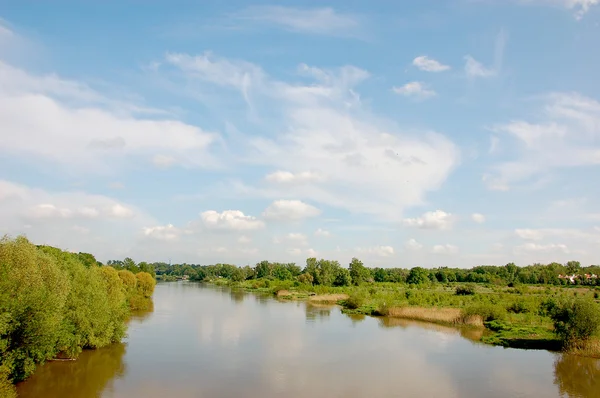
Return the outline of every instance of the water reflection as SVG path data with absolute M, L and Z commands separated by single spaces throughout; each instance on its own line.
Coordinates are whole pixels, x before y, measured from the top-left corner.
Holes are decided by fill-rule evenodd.
M 404 328 L 415 327 L 417 328 L 430 330 L 451 335 L 459 335 L 474 342 L 479 342 L 485 332 L 485 328 L 463 327 L 455 327 L 426 322 L 390 317 L 379 317 L 378 319 L 380 327 L 387 328 L 397 327 Z
M 154 311 L 154 303 L 153 299 L 150 299 L 149 303 L 147 308 L 143 310 L 137 310 L 132 312 L 128 322 L 135 321 L 142 322 L 148 318 Z
M 63 361 L 49 362 L 37 369 L 35 373 L 28 381 L 17 386 L 19 398 L 63 398 L 67 397 L 88 398 L 98 397 L 104 390 L 110 390 L 113 379 L 126 376 L 126 367 L 123 360 L 126 350 L 125 344 L 116 344 L 97 350 L 84 350 L 76 361 Z
M 570 397 L 600 397 L 600 360 L 572 355 L 561 354 L 557 356 L 554 366 L 554 382 L 558 387 L 561 395 L 566 395 Z
M 309 302 L 305 302 L 305 308 L 306 320 L 308 323 L 312 323 L 316 321 L 322 321 L 327 318 L 331 316 L 331 310 L 336 307 L 335 305 L 319 304 Z
M 174 282 L 156 285 L 154 312 L 131 320 L 126 352 L 119 363 L 126 373 L 107 361 L 103 369 L 84 371 L 72 376 L 57 371 L 49 376 L 40 371 L 20 388 L 32 391 L 24 397 L 122 398 L 136 397 L 153 398 L 238 397 L 285 398 L 316 397 L 372 398 L 387 397 L 494 398 L 517 397 L 529 398 L 558 397 L 560 393 L 586 397 L 597 397 L 599 371 L 597 362 L 580 358 L 560 357 L 550 352 L 506 349 L 473 343 L 483 333 L 481 329 L 462 329 L 394 318 L 379 318 L 343 315 L 338 306 L 296 301 L 279 301 L 271 295 L 256 296 L 195 283 Z M 52 367 L 62 367 L 65 363 L 52 363 Z M 89 354 L 102 356 L 102 350 Z M 57 380 L 69 386 L 57 386 Z
M 237 304 L 241 304 L 243 302 L 246 295 L 246 293 L 242 291 L 236 290 L 231 290 L 230 293 L 231 300 Z

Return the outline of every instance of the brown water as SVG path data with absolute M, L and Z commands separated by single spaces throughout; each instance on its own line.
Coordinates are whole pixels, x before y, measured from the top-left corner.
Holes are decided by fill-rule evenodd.
M 22 398 L 166 397 L 173 398 L 244 397 L 316 397 L 440 397 L 600 397 L 600 361 L 548 352 L 507 349 L 479 344 L 477 332 L 395 319 L 345 316 L 337 307 L 312 305 L 302 302 L 279 302 L 274 299 L 188 282 L 158 283 L 154 297 L 154 311 L 132 319 L 129 328 L 129 336 L 124 343 L 100 350 L 84 352 L 77 361 L 49 363 L 40 367 L 33 377 L 17 387 Z

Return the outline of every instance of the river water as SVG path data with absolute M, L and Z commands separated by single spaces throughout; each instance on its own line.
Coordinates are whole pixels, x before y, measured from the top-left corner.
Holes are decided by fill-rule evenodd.
M 130 322 L 128 336 L 124 343 L 98 350 L 84 352 L 77 361 L 48 363 L 40 367 L 30 379 L 18 385 L 19 398 L 122 398 L 141 397 L 145 398 L 280 397 L 345 397 L 437 397 L 600 397 L 600 360 L 565 355 L 543 351 L 507 349 L 477 344 L 477 332 L 397 319 L 346 316 L 335 306 L 312 305 L 305 302 L 280 302 L 275 299 L 191 282 L 167 282 L 156 285 L 153 311 L 135 316 Z

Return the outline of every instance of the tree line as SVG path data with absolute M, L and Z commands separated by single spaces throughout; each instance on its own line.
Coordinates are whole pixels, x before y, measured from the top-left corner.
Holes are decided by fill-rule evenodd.
M 241 267 L 229 264 L 200 265 L 187 263 L 170 265 L 162 262 L 147 264 L 152 267 L 158 279 L 186 275 L 192 280 L 201 280 L 215 278 L 223 278 L 239 281 L 264 278 L 278 280 L 296 280 L 302 283 L 331 286 L 339 286 L 358 285 L 365 282 L 384 282 L 418 284 L 426 283 L 469 282 L 502 285 L 525 284 L 564 285 L 573 283 L 562 275 L 576 275 L 572 282 L 578 285 L 600 285 L 600 265 L 593 265 L 584 267 L 577 261 L 570 261 L 564 264 L 554 262 L 549 264 L 537 264 L 521 267 L 511 263 L 502 266 L 482 265 L 468 269 L 443 267 L 429 269 L 421 267 L 406 268 L 373 268 L 365 266 L 359 259 L 353 258 L 347 268 L 335 261 L 313 258 L 308 258 L 304 267 L 291 263 L 284 263 L 261 261 L 252 267 L 248 265 Z M 599 276 L 594 279 L 591 275 Z
M 51 246 L 35 245 L 22 236 L 12 239 L 6 236 L 0 239 L 0 397 L 14 397 L 13 383 L 24 380 L 34 372 L 36 365 L 53 358 L 74 358 L 84 349 L 99 348 L 121 340 L 126 332 L 126 321 L 132 309 L 143 308 L 150 302 L 156 281 L 150 273 L 140 271 L 136 274 L 126 269 L 118 270 L 110 266 L 103 266 L 91 254 L 67 252 Z

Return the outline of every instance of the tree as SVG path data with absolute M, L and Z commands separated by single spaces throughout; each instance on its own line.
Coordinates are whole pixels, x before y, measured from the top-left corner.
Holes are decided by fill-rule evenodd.
M 376 268 L 374 274 L 374 280 L 377 282 L 385 282 L 387 279 L 388 274 L 385 269 L 381 268 Z
M 139 272 L 139 269 L 134 260 L 129 257 L 128 257 L 123 260 L 123 268 L 131 272 L 135 273 Z
M 426 270 L 420 267 L 414 267 L 410 269 L 409 274 L 407 278 L 407 283 L 412 284 L 421 284 L 429 281 L 429 272 Z
M 264 260 L 262 261 L 256 265 L 255 270 L 257 279 L 258 278 L 265 278 L 271 276 L 272 268 L 272 266 L 268 261 Z
M 567 272 L 569 275 L 578 274 L 581 268 L 581 265 L 579 261 L 568 261 L 566 265 Z
M 341 267 L 339 267 L 338 269 L 337 267 L 335 278 L 333 284 L 335 286 L 349 286 L 352 282 L 352 278 L 351 278 L 349 270 Z
M 553 302 L 549 303 L 549 313 L 554 323 L 556 333 L 560 336 L 563 342 L 567 346 L 588 340 L 591 336 L 595 335 L 600 328 L 600 309 L 596 303 L 591 299 L 578 298 L 580 299 L 570 300 L 557 303 Z
M 352 258 L 352 259 L 349 265 L 349 269 L 350 275 L 352 279 L 353 284 L 357 286 L 367 281 L 371 277 L 369 269 L 365 267 L 361 261 L 356 258 Z

